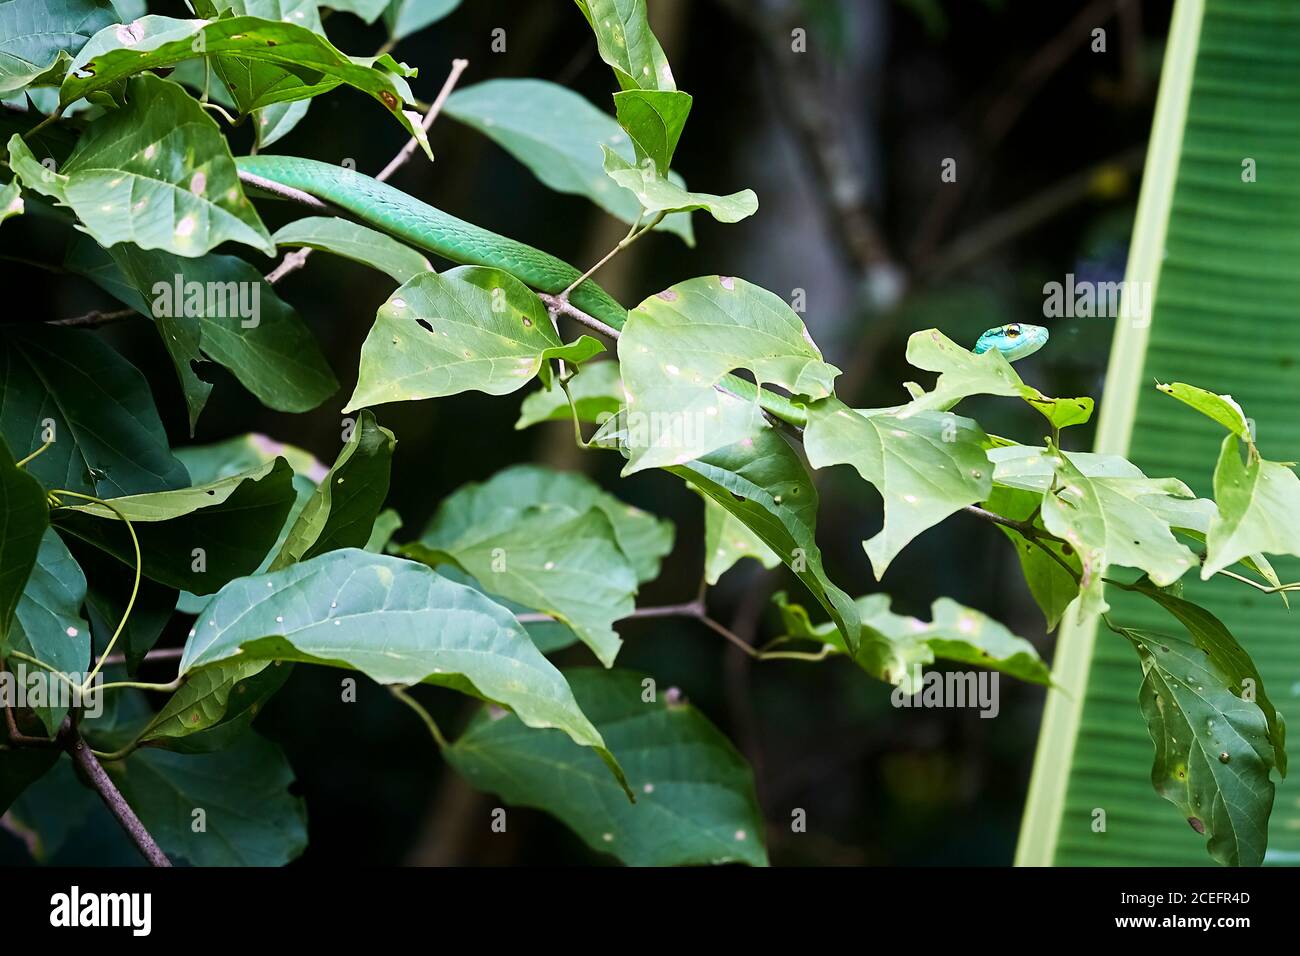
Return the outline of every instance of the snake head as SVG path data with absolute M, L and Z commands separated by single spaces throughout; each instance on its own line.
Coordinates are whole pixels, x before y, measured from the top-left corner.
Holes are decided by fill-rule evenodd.
M 977 355 L 992 350 L 998 350 L 1007 360 L 1012 362 L 1030 355 L 1042 348 L 1049 338 L 1049 331 L 1045 327 L 1021 323 L 1012 323 L 985 331 L 979 338 L 973 350 Z

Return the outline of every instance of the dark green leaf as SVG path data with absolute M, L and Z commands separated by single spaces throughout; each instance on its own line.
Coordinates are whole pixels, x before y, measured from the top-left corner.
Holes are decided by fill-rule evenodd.
M 25 468 L 45 486 L 109 497 L 183 487 L 189 483 L 185 468 L 172 455 L 144 376 L 92 333 L 71 329 L 9 326 L 0 330 L 0 390 L 6 398 L 0 406 L 0 429 L 9 446 L 24 455 L 43 445 L 48 427 L 53 427 L 54 445 Z
M 377 516 L 388 493 L 392 455 L 397 444 L 393 432 L 379 426 L 373 414 L 366 410 L 360 414 L 349 438 L 334 465 L 298 514 L 283 545 L 269 566 L 272 571 L 338 548 L 358 548 L 367 545 Z
M 648 694 L 643 675 L 625 670 L 576 669 L 564 672 L 578 700 L 620 756 L 639 801 L 630 805 L 596 758 L 557 732 L 528 730 L 517 719 L 481 712 L 445 756 L 474 786 L 497 793 L 508 803 L 541 808 L 563 821 L 591 847 L 634 866 L 698 865 L 737 862 L 766 866 L 763 818 L 754 792 L 753 773 L 741 755 L 704 715 L 686 702 L 668 702 L 662 689 Z
M 161 583 L 197 594 L 211 594 L 233 579 L 256 570 L 273 545 L 296 497 L 289 465 L 280 458 L 247 473 L 185 489 L 112 499 L 111 505 L 131 522 L 140 543 L 144 574 Z M 112 509 L 98 503 L 66 504 L 52 513 L 55 526 L 82 539 L 134 568 L 135 559 L 129 531 Z
M 299 856 L 306 847 L 306 810 L 302 799 L 288 793 L 294 775 L 279 747 L 249 732 L 234 746 L 221 752 L 194 755 L 173 753 L 155 749 L 141 749 L 123 761 L 106 764 L 106 769 L 141 821 L 169 857 L 182 859 L 199 866 L 280 866 Z
M 1267 821 L 1274 798 L 1274 786 L 1268 775 L 1275 762 L 1265 715 L 1258 705 L 1238 697 L 1230 676 L 1221 672 L 1206 651 L 1179 638 L 1123 628 L 1119 632 L 1132 643 L 1141 660 L 1144 676 L 1139 699 L 1156 752 L 1150 778 L 1157 792 L 1177 807 L 1195 831 L 1208 836 L 1207 847 L 1212 857 L 1227 865 L 1259 865 L 1263 860 L 1267 842 Z
M 275 659 L 356 668 L 381 684 L 432 683 L 469 693 L 512 709 L 531 728 L 559 727 L 581 745 L 596 748 L 621 781 L 622 773 L 596 730 L 578 708 L 561 674 L 536 650 L 511 613 L 470 588 L 445 580 L 420 563 L 344 548 L 279 571 L 233 581 L 207 606 L 186 646 L 180 669 L 182 675 L 239 656 L 242 660 Z
M 108 0 L 9 0 L 0 5 L 0 95 L 9 95 L 36 82 L 58 83 L 68 62 L 93 34 L 119 19 Z
M 0 439 L 0 647 L 4 644 L 19 601 L 36 561 L 42 538 L 49 523 L 49 508 L 44 491 L 38 482 L 15 465 L 15 460 L 6 442 Z

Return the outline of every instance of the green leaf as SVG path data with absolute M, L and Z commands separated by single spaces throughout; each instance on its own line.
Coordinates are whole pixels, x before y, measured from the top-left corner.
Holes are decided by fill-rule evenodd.
M 503 270 L 468 265 L 441 273 L 422 273 L 398 289 L 381 308 L 362 348 L 358 384 L 344 412 L 370 405 L 446 396 L 474 390 L 497 396 L 515 391 L 540 372 L 544 382 L 549 380 L 549 360 L 556 357 L 581 362 L 604 349 L 597 341 L 585 335 L 569 345 L 563 344 L 539 298 L 520 281 Z
M 760 383 L 778 385 L 797 395 L 818 399 L 828 396 L 839 370 L 825 362 L 797 314 L 778 296 L 740 279 L 713 276 L 688 280 L 643 301 L 629 316 L 617 346 L 628 403 L 626 450 L 631 454 L 624 475 L 649 468 L 683 464 L 750 436 L 764 421 L 758 405 L 713 388 L 733 369 L 749 369 Z
M 339 384 L 310 328 L 249 263 L 232 256 L 210 254 L 194 259 L 181 258 L 164 251 L 146 251 L 128 243 L 108 250 L 126 282 L 138 295 L 121 297 L 126 304 L 139 309 L 144 302 L 172 356 L 188 398 L 195 379 L 204 387 L 190 404 L 191 432 L 211 386 L 194 376 L 191 363 L 204 355 L 226 368 L 267 407 L 281 412 L 305 412 L 317 407 L 336 392 Z M 118 294 L 113 283 L 101 272 L 91 278 L 112 293 Z
M 642 213 L 637 199 L 611 182 L 603 170 L 601 146 L 607 146 L 629 161 L 636 155 L 631 141 L 619 123 L 578 94 L 554 83 L 531 79 L 494 79 L 458 90 L 449 97 L 443 109 L 447 115 L 480 131 L 525 165 L 548 187 L 562 193 L 581 195 L 629 225 Z M 689 213 L 667 216 L 656 228 L 676 233 L 689 245 L 695 244 Z
M 1277 711 L 1265 692 L 1263 679 L 1251 658 L 1220 619 L 1207 609 L 1151 585 L 1149 581 L 1141 581 L 1131 589 L 1146 595 L 1175 617 L 1187 630 L 1194 644 L 1206 653 L 1212 669 L 1227 678 L 1226 688 L 1246 701 L 1256 703 L 1265 717 L 1274 753 L 1274 763 L 1282 777 L 1286 777 L 1287 765 L 1285 719 Z
M 256 570 L 272 546 L 295 499 L 291 470 L 283 458 L 240 475 L 188 488 L 112 499 L 111 504 L 131 522 L 140 543 L 144 574 L 161 583 L 198 594 L 211 594 L 233 579 Z M 135 558 L 128 529 L 113 511 L 97 502 L 63 506 L 51 513 L 54 524 L 134 568 Z
M 114 650 L 124 653 L 129 671 L 134 673 L 147 652 L 154 647 L 177 607 L 178 591 L 142 576 L 138 591 L 132 592 L 135 581 L 134 569 L 106 553 L 75 538 L 69 538 L 69 549 L 86 576 L 87 588 L 85 607 L 95 649 L 103 649 L 123 619 L 128 602 L 135 593 L 134 603 Z
M 645 0 L 575 0 L 595 33 L 599 55 L 613 69 L 621 89 L 673 90 L 677 87 L 663 50 L 650 28 Z
M 54 748 L 28 748 L 0 751 L 0 816 L 4 816 L 22 793 L 48 773 L 54 766 L 61 754 L 61 750 Z
M 200 256 L 226 240 L 248 244 L 271 256 L 275 251 L 269 235 L 243 191 L 233 159 L 216 123 L 184 89 L 174 83 L 146 75 L 130 80 L 128 106 L 110 112 L 89 125 L 67 162 L 56 171 L 40 164 L 17 134 L 9 140 L 9 161 L 26 188 L 72 208 L 88 233 L 104 247 L 128 241 L 144 249 L 162 249 L 187 257 Z
M 15 465 L 15 460 L 5 442 L 0 438 L 0 647 L 4 644 L 21 597 L 36 561 L 42 538 L 49 523 L 49 510 L 44 491 L 38 482 Z
M 390 0 L 383 12 L 385 23 L 393 40 L 399 40 L 419 31 L 448 15 L 460 5 L 461 0 Z M 352 7 L 372 7 L 374 0 L 345 0 Z M 358 13 L 369 22 L 373 22 L 374 17 L 367 8 L 366 14 Z
M 86 595 L 86 579 L 81 569 L 53 529 L 46 529 L 41 541 L 36 561 L 19 602 L 6 639 L 0 643 L 0 648 L 21 652 L 37 659 L 55 670 L 80 677 L 88 670 L 91 644 L 89 627 L 79 614 Z M 66 706 L 32 706 L 50 735 L 56 733 L 67 711 Z M 12 661 L 11 670 L 21 666 L 29 671 L 36 666 Z
M 16 215 L 22 215 L 24 207 L 19 179 L 15 178 L 0 190 L 0 223 Z
M 622 541 L 642 540 L 650 544 L 645 557 L 655 565 L 671 545 L 671 535 L 662 535 L 657 521 L 640 512 L 624 517 L 624 539 L 620 539 L 609 511 L 623 507 L 580 476 L 553 473 L 541 468 L 525 466 L 507 469 L 484 484 L 468 484 L 444 501 L 417 543 L 404 547 L 401 552 L 429 564 L 452 563 L 474 577 L 487 591 L 552 616 L 569 626 L 607 668 L 612 665 L 621 643 L 612 623 L 633 613 L 638 576 Z
M 305 116 L 310 106 L 310 100 L 298 100 L 286 103 L 277 103 L 261 108 L 254 112 L 257 152 L 265 152 L 267 148 L 292 131 Z
M 434 271 L 431 265 L 422 254 L 387 235 L 350 221 L 329 217 L 308 217 L 288 223 L 271 237 L 277 246 L 307 247 L 347 258 L 387 274 L 401 285 L 422 273 Z
M 1221 395 L 1190 385 L 1178 382 L 1168 384 L 1156 383 L 1157 390 L 1184 403 L 1227 429 L 1238 437 L 1252 444 L 1253 440 L 1250 423 L 1240 405 L 1229 395 Z
M 521 405 L 520 417 L 514 426 L 520 431 L 544 420 L 571 420 L 569 396 L 572 397 L 579 421 L 601 424 L 616 414 L 626 400 L 617 361 L 593 361 L 581 365 L 568 383 L 568 395 L 558 381 L 527 395 Z
M 15 800 L 6 817 L 6 829 L 20 836 L 37 862 L 47 862 L 66 845 L 67 840 L 84 824 L 91 812 L 102 805 L 97 795 L 78 780 L 70 758 L 56 750 L 38 752 L 55 754 L 55 763 L 46 773 L 30 783 L 27 789 Z M 24 754 L 32 751 L 18 751 L 14 754 Z
M 249 77 L 256 65 L 271 64 L 286 68 L 286 78 L 270 88 L 260 88 L 237 82 L 231 90 L 241 110 L 247 113 L 270 104 L 311 98 L 346 83 L 380 101 L 431 156 L 419 114 L 401 108 L 414 100 L 405 79 L 416 73 L 386 54 L 378 57 L 350 57 L 340 52 L 322 36 L 301 25 L 242 15 L 215 20 L 181 20 L 158 16 L 143 16 L 127 26 L 103 29 L 88 41 L 73 61 L 61 89 L 62 105 L 101 91 L 112 92 L 122 79 L 147 70 L 154 70 L 199 57 L 244 60 Z
M 689 94 L 677 91 L 643 90 L 627 90 L 614 95 L 617 118 L 620 124 L 631 138 L 638 164 L 650 158 L 661 177 L 668 177 L 670 164 L 694 100 Z
M 1209 854 L 1225 865 L 1258 865 L 1263 862 L 1267 841 L 1267 822 L 1275 792 L 1268 774 L 1274 762 L 1265 716 L 1258 705 L 1238 698 L 1228 678 L 1202 648 L 1177 638 L 1125 628 L 1118 629 L 1138 651 L 1144 674 L 1139 700 L 1156 751 L 1150 779 L 1157 792 L 1180 810 L 1196 833 L 1206 834 Z
M 377 20 L 390 4 L 390 0 L 329 0 L 322 4 L 334 11 L 351 12 L 369 24 Z M 435 4 L 458 3 L 460 0 L 430 0 Z
M 748 525 L 709 497 L 702 494 L 704 501 L 705 528 L 704 539 L 705 577 L 708 585 L 716 585 L 721 576 L 743 558 L 756 558 L 765 568 L 771 569 L 781 564 L 781 560 Z
M 369 540 L 377 516 L 388 493 L 392 457 L 397 442 L 392 432 L 379 426 L 373 414 L 366 410 L 360 414 L 349 438 L 334 465 L 298 514 L 283 545 L 268 568 L 272 571 L 335 549 L 364 547 Z
M 568 626 L 557 620 L 549 619 L 540 621 L 532 620 L 522 624 L 532 642 L 541 653 L 549 654 L 580 643 L 579 638 Z M 440 576 L 486 594 L 490 594 L 476 579 L 453 564 L 439 564 L 434 569 Z M 516 615 L 531 611 L 527 606 L 497 595 L 489 595 L 497 603 Z
M 139 736 L 140 743 L 185 753 L 201 753 L 224 749 L 239 739 L 255 718 L 263 705 L 287 681 L 291 668 L 276 661 L 235 659 L 195 671 L 153 717 Z
M 1182 499 L 1196 499 L 1188 487 L 1176 479 L 1122 478 L 1089 478 L 1073 464 L 1073 455 L 1057 451 L 1055 457 L 1060 486 L 1043 494 L 1042 522 L 1050 533 L 1070 544 L 1079 555 L 1082 571 L 1080 594 L 1084 614 L 1106 609 L 1101 576 L 1108 564 L 1137 568 L 1147 573 L 1157 586 L 1168 586 L 1197 564 L 1196 555 L 1176 539 L 1171 530 L 1169 511 Z
M 1036 389 L 1025 384 L 1003 355 L 995 349 L 978 355 L 954 342 L 936 329 L 917 331 L 910 336 L 907 349 L 907 361 L 915 367 L 941 373 L 934 389 L 916 398 L 897 412 L 901 418 L 926 410 L 946 410 L 964 398 L 974 395 L 1020 397 L 1041 413 L 1056 428 L 1085 423 L 1090 419 L 1094 406 L 1094 400 L 1088 397 L 1063 399 L 1048 398 Z
M 604 171 L 613 181 L 633 193 L 647 214 L 688 212 L 700 209 L 707 211 L 719 222 L 734 223 L 753 215 L 758 210 L 758 199 L 752 189 L 745 189 L 726 196 L 689 191 L 682 185 L 661 174 L 651 158 L 637 164 L 629 162 L 609 147 L 602 144 Z
M 37 82 L 58 83 L 69 59 L 99 30 L 117 21 L 118 17 L 108 0 L 10 0 L 0 5 L 0 95 L 6 96 Z
M 49 427 L 53 429 L 54 444 L 25 468 L 46 487 L 110 497 L 182 487 L 189 483 L 185 467 L 172 455 L 144 376 L 94 334 L 83 330 L 11 326 L 0 330 L 0 391 L 6 398 L 0 405 L 0 430 L 9 446 L 24 455 L 42 446 Z
M 207 59 L 237 105 L 262 101 L 270 94 L 305 81 L 300 68 L 289 68 L 281 64 L 254 61 L 234 56 L 217 56 Z M 303 27 L 325 38 L 316 0 L 194 0 L 194 9 L 202 17 L 212 20 L 224 15 L 256 17 L 268 21 L 282 21 Z M 303 99 L 290 102 L 277 102 L 254 112 L 253 122 L 259 148 L 287 134 L 306 112 L 309 101 Z
M 752 769 L 721 732 L 699 711 L 686 702 L 669 703 L 661 691 L 647 703 L 641 674 L 625 670 L 603 671 L 592 668 L 565 671 L 577 699 L 623 760 L 629 780 L 640 797 L 635 805 L 628 803 L 595 757 L 557 732 L 531 732 L 515 719 L 481 712 L 457 741 L 444 752 L 449 762 L 476 787 L 499 794 L 508 804 L 537 807 L 560 819 L 595 851 L 611 854 L 631 866 L 681 866 L 738 862 L 758 866 L 767 865 L 762 814 L 755 795 Z
M 988 438 L 975 421 L 944 412 L 922 411 L 905 418 L 889 410 L 852 410 L 833 397 L 810 405 L 803 445 L 813 468 L 850 463 L 863 479 L 875 486 L 884 500 L 884 526 L 879 534 L 863 543 L 878 581 L 894 558 L 914 537 L 965 507 L 985 499 L 990 494 L 992 469 L 984 450 Z
M 105 769 L 152 836 L 169 857 L 184 859 L 198 866 L 282 866 L 301 854 L 307 845 L 306 809 L 302 799 L 289 793 L 293 772 L 279 747 L 249 732 L 234 747 L 217 753 L 190 755 L 151 749 L 139 750 L 123 761 L 107 763 Z M 202 811 L 203 829 L 196 828 L 197 812 Z
M 855 603 L 862 623 L 862 642 L 853 659 L 871 675 L 901 688 L 905 694 L 916 694 L 923 686 L 922 668 L 940 659 L 990 668 L 1029 682 L 1050 685 L 1050 672 L 1031 644 L 985 614 L 944 597 L 933 602 L 930 623 L 893 613 L 889 595 L 873 594 L 859 598 Z M 789 604 L 782 593 L 773 598 L 780 610 L 787 638 L 816 641 L 840 653 L 846 650 L 841 633 L 833 622 L 814 626 L 802 606 Z
M 1044 614 L 1049 633 L 1057 628 L 1068 607 L 1078 595 L 1078 580 L 1062 564 L 1072 568 L 1075 575 L 1081 575 L 1082 569 L 1077 553 L 1073 548 L 1053 539 L 1039 538 L 1037 543 L 1032 542 L 1015 529 L 997 525 L 1013 545 L 1029 590 Z M 996 485 L 983 505 L 986 509 L 1013 520 L 1026 521 L 1033 517 L 1035 527 L 1042 528 L 1041 518 L 1037 515 L 1042 495 Z M 1053 559 L 1044 549 L 1050 549 L 1060 560 Z
M 1261 459 L 1252 449 L 1244 463 L 1237 434 L 1229 434 L 1223 441 L 1214 476 L 1214 489 L 1218 512 L 1209 526 L 1207 556 L 1201 571 L 1202 579 L 1207 578 L 1244 557 L 1255 553 L 1282 554 L 1300 554 L 1300 480 L 1289 466 Z
M 353 549 L 334 551 L 273 573 L 233 581 L 207 606 L 187 644 L 180 668 L 182 675 L 231 658 L 285 660 L 354 668 L 382 684 L 432 683 L 477 696 L 511 709 L 530 727 L 561 729 L 580 745 L 596 748 L 617 778 L 623 781 L 622 772 L 597 731 L 579 709 L 563 676 L 535 649 L 513 615 L 474 590 L 446 580 L 419 563 Z
M 371 532 L 364 547 L 368 551 L 375 553 L 385 553 L 390 542 L 395 533 L 403 527 L 403 521 L 398 513 L 392 508 L 382 510 L 376 517 Z
M 860 630 L 856 609 L 850 597 L 831 581 L 824 570 L 816 538 L 817 493 L 806 467 L 784 436 L 775 430 L 762 426 L 733 445 L 717 450 L 689 464 L 665 469 L 683 478 L 753 532 L 801 580 L 849 640 L 849 645 L 856 650 Z

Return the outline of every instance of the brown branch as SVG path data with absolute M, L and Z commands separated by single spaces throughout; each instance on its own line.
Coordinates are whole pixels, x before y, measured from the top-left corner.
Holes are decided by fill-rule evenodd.
M 154 867 L 170 867 L 172 864 L 119 791 L 78 732 L 70 722 L 66 722 L 60 738 L 65 749 L 148 862 Z

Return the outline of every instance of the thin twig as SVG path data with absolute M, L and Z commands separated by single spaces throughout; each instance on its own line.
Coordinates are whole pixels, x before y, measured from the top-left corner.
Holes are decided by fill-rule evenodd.
M 448 75 L 442 87 L 423 118 L 421 125 L 426 134 L 439 115 L 445 103 L 457 84 L 461 75 L 468 66 L 470 61 L 464 59 L 454 59 Z M 411 138 L 375 178 L 381 182 L 386 181 L 409 160 L 419 146 L 419 142 L 415 137 Z
M 547 309 L 566 316 L 593 330 L 615 341 L 619 340 L 620 334 L 618 330 L 574 306 L 569 302 L 557 296 L 544 293 L 537 293 L 540 299 Z
M 63 746 L 148 862 L 154 867 L 171 867 L 170 861 L 121 794 L 79 733 L 69 722 L 65 722 L 61 737 Z

